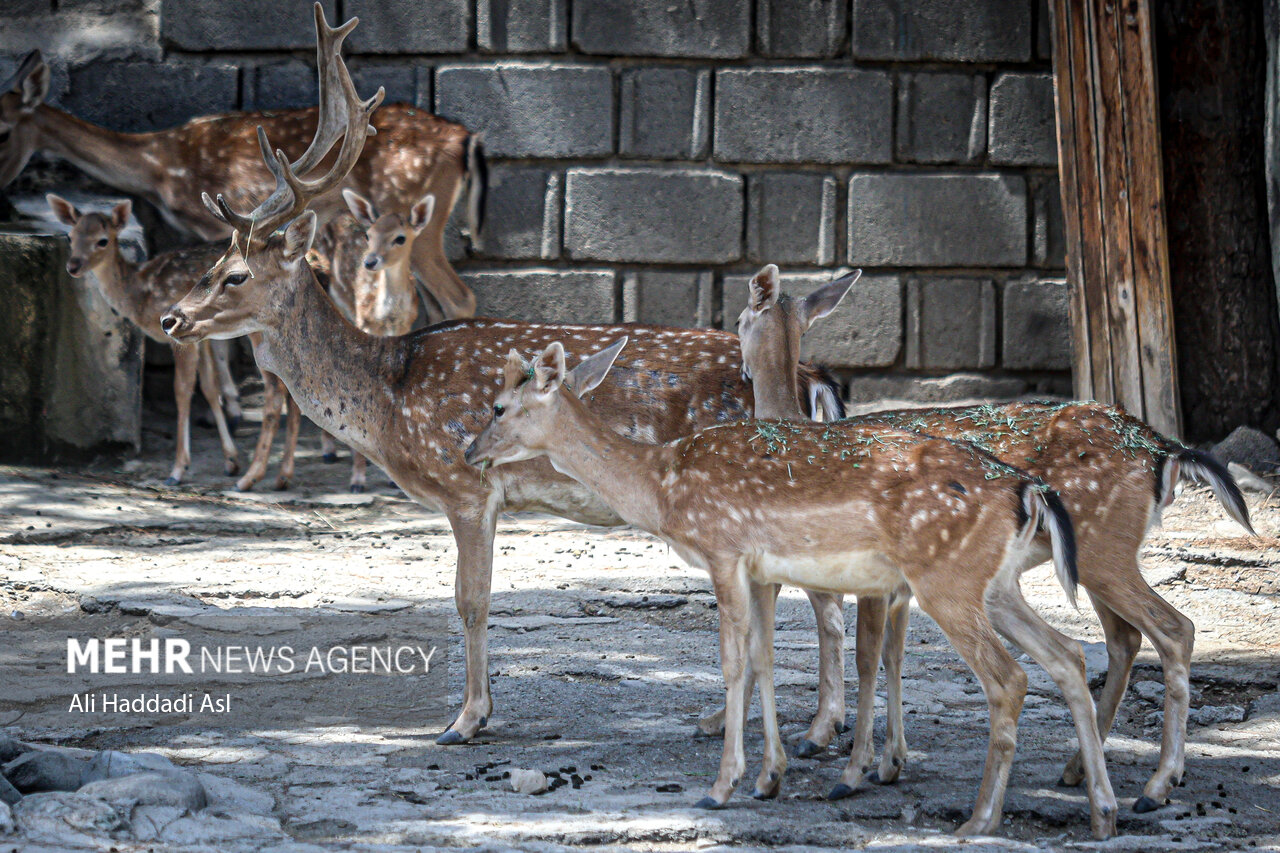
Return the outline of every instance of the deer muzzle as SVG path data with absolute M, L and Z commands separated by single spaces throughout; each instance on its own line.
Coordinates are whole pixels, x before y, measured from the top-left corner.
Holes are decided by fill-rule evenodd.
M 167 335 L 180 343 L 183 335 L 190 332 L 192 324 L 178 306 L 173 306 L 161 319 L 160 323 L 162 331 Z

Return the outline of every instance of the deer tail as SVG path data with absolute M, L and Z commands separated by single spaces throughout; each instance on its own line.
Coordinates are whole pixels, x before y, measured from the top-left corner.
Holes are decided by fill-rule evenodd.
M 1078 581 L 1077 552 L 1073 526 L 1069 515 L 1058 494 L 1042 482 L 1030 481 L 1023 484 L 1021 500 L 1028 520 L 1024 532 L 1028 541 L 1042 524 L 1050 538 L 1055 573 L 1071 604 L 1077 606 L 1077 591 Z
M 488 167 L 482 133 L 473 133 L 468 136 L 466 147 L 467 220 L 470 239 L 474 241 L 478 239 L 484 223 L 485 202 L 488 191 Z
M 819 366 L 802 362 L 798 367 L 798 378 L 804 391 L 803 396 L 807 403 L 807 413 L 810 419 L 829 423 L 843 419 L 847 415 L 840 395 L 840 385 L 827 370 Z
M 1173 465 L 1177 468 L 1160 479 L 1157 506 L 1162 507 L 1172 499 L 1172 487 L 1181 479 L 1197 480 L 1206 483 L 1232 519 L 1254 536 L 1258 536 L 1252 525 L 1248 507 L 1234 478 L 1223 464 L 1209 453 L 1192 449 L 1182 448 L 1173 453 L 1165 462 L 1166 467 Z

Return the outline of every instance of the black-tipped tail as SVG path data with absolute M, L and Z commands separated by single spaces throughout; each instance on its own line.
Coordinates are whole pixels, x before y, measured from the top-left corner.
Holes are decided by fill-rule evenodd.
M 840 420 L 847 415 L 841 396 L 839 384 L 829 371 L 821 366 L 803 363 L 799 367 L 799 377 L 805 390 L 804 396 L 807 402 L 809 419 L 828 423 Z
M 1056 575 L 1073 606 L 1077 606 L 1078 569 L 1077 562 L 1077 551 L 1073 525 L 1069 515 L 1058 494 L 1041 482 L 1024 484 L 1022 503 L 1031 517 L 1039 516 L 1040 523 L 1047 531 L 1050 539 Z
M 1195 479 L 1204 482 L 1209 486 L 1228 514 L 1252 535 L 1257 535 L 1251 523 L 1249 511 L 1239 487 L 1234 478 L 1222 463 L 1209 453 L 1191 449 L 1183 449 L 1175 454 L 1180 466 L 1180 477 Z
M 473 132 L 468 138 L 466 147 L 467 191 L 467 220 L 470 239 L 473 243 L 479 239 L 484 224 L 485 206 L 488 189 L 488 167 L 482 134 Z

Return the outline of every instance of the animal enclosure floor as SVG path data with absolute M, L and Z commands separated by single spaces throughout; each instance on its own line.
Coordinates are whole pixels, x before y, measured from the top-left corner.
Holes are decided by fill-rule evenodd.
M 26 695 L 50 689 L 65 672 L 15 670 L 14 630 L 51 625 L 49 643 L 66 644 L 65 617 L 90 619 L 96 636 L 144 636 L 181 626 L 162 605 L 177 600 L 249 613 L 269 626 L 273 610 L 322 608 L 355 598 L 396 614 L 439 614 L 447 619 L 450 709 L 459 707 L 463 680 L 461 628 L 453 603 L 454 545 L 444 518 L 404 499 L 372 465 L 369 494 L 346 495 L 349 460 L 323 466 L 315 430 L 305 429 L 293 491 L 271 492 L 275 469 L 252 495 L 231 495 L 210 430 L 196 428 L 193 471 L 182 487 L 162 488 L 173 450 L 162 432 L 151 431 L 139 460 L 99 462 L 81 469 L 0 468 L 0 650 L 0 726 L 19 739 L 98 749 L 162 752 L 176 763 L 242 784 L 266 805 L 258 835 L 145 843 L 79 828 L 60 842 L 0 835 L 0 851 L 69 849 L 386 850 L 456 847 L 555 849 L 611 844 L 638 850 L 798 847 L 908 851 L 948 848 L 976 793 L 986 746 L 986 705 L 975 681 L 926 615 L 913 610 L 905 677 L 909 758 L 899 782 L 828 803 L 823 796 L 838 780 L 851 733 L 819 759 L 791 759 L 779 800 L 761 803 L 748 797 L 762 747 L 756 708 L 748 726 L 746 782 L 722 812 L 693 810 L 718 768 L 720 741 L 693 737 L 695 718 L 722 701 L 714 602 L 706 574 L 686 568 L 662 543 L 630 529 L 604 530 L 522 513 L 499 523 L 488 639 L 495 709 L 487 728 L 468 746 L 437 747 L 438 727 L 294 726 L 48 728 L 24 722 L 6 684 Z M 1100 845 L 1090 840 L 1084 792 L 1055 786 L 1076 739 L 1057 689 L 1033 664 L 1001 838 L 968 842 L 969 850 L 1102 849 L 1147 850 L 1266 848 L 1280 844 L 1280 500 L 1248 495 L 1261 540 L 1247 539 L 1202 488 L 1187 487 L 1144 548 L 1147 580 L 1197 624 L 1185 782 L 1168 807 L 1142 816 L 1130 809 L 1157 760 L 1162 676 L 1154 652 L 1145 644 L 1107 746 L 1109 771 L 1122 808 L 1117 839 Z M 777 684 L 784 738 L 792 745 L 806 727 L 816 699 L 816 640 L 806 599 L 788 589 L 779 602 Z M 1086 602 L 1072 611 L 1047 565 L 1024 576 L 1026 596 L 1047 619 L 1087 644 L 1090 677 L 1097 687 L 1107 666 L 1097 622 Z M 512 792 L 502 774 L 519 767 L 577 775 L 585 781 L 535 796 Z M 856 698 L 851 605 L 846 608 L 849 723 Z M 310 717 L 341 714 L 319 703 Z M 880 697 L 877 747 L 884 732 Z M 252 440 L 241 430 L 242 455 Z

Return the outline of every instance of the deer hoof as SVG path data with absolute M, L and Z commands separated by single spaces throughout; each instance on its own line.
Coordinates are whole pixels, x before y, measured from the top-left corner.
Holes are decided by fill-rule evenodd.
M 448 729 L 439 736 L 435 742 L 439 745 L 454 745 L 466 743 L 469 739 L 464 737 L 457 731 L 453 729 Z
M 824 752 L 825 748 L 806 738 L 800 741 L 795 748 L 793 753 L 795 757 L 805 759 L 814 757 Z
M 179 479 L 173 476 L 167 477 L 164 482 L 164 485 L 168 487 L 175 487 L 180 483 Z
M 335 464 L 338 460 L 338 456 L 336 452 L 330 452 L 322 454 L 322 461 L 326 464 Z
M 1151 798 L 1144 795 L 1135 802 L 1133 808 L 1134 812 L 1139 813 L 1147 813 L 1162 808 L 1162 804 Z
M 775 786 L 773 790 L 764 792 L 757 790 L 759 789 L 753 791 L 751 796 L 755 799 L 764 801 L 777 799 L 780 791 L 780 786 Z
M 826 800 L 833 801 L 843 799 L 848 797 L 855 793 L 855 789 L 843 782 L 836 785 L 827 795 Z
M 238 459 L 227 459 L 225 465 L 225 474 L 228 476 L 235 476 L 240 473 L 240 465 Z
M 351 484 L 349 488 L 351 494 L 360 494 L 365 492 L 365 484 Z
M 694 808 L 706 810 L 716 810 L 724 808 L 725 804 L 719 802 L 710 796 L 705 796 L 694 805 Z

